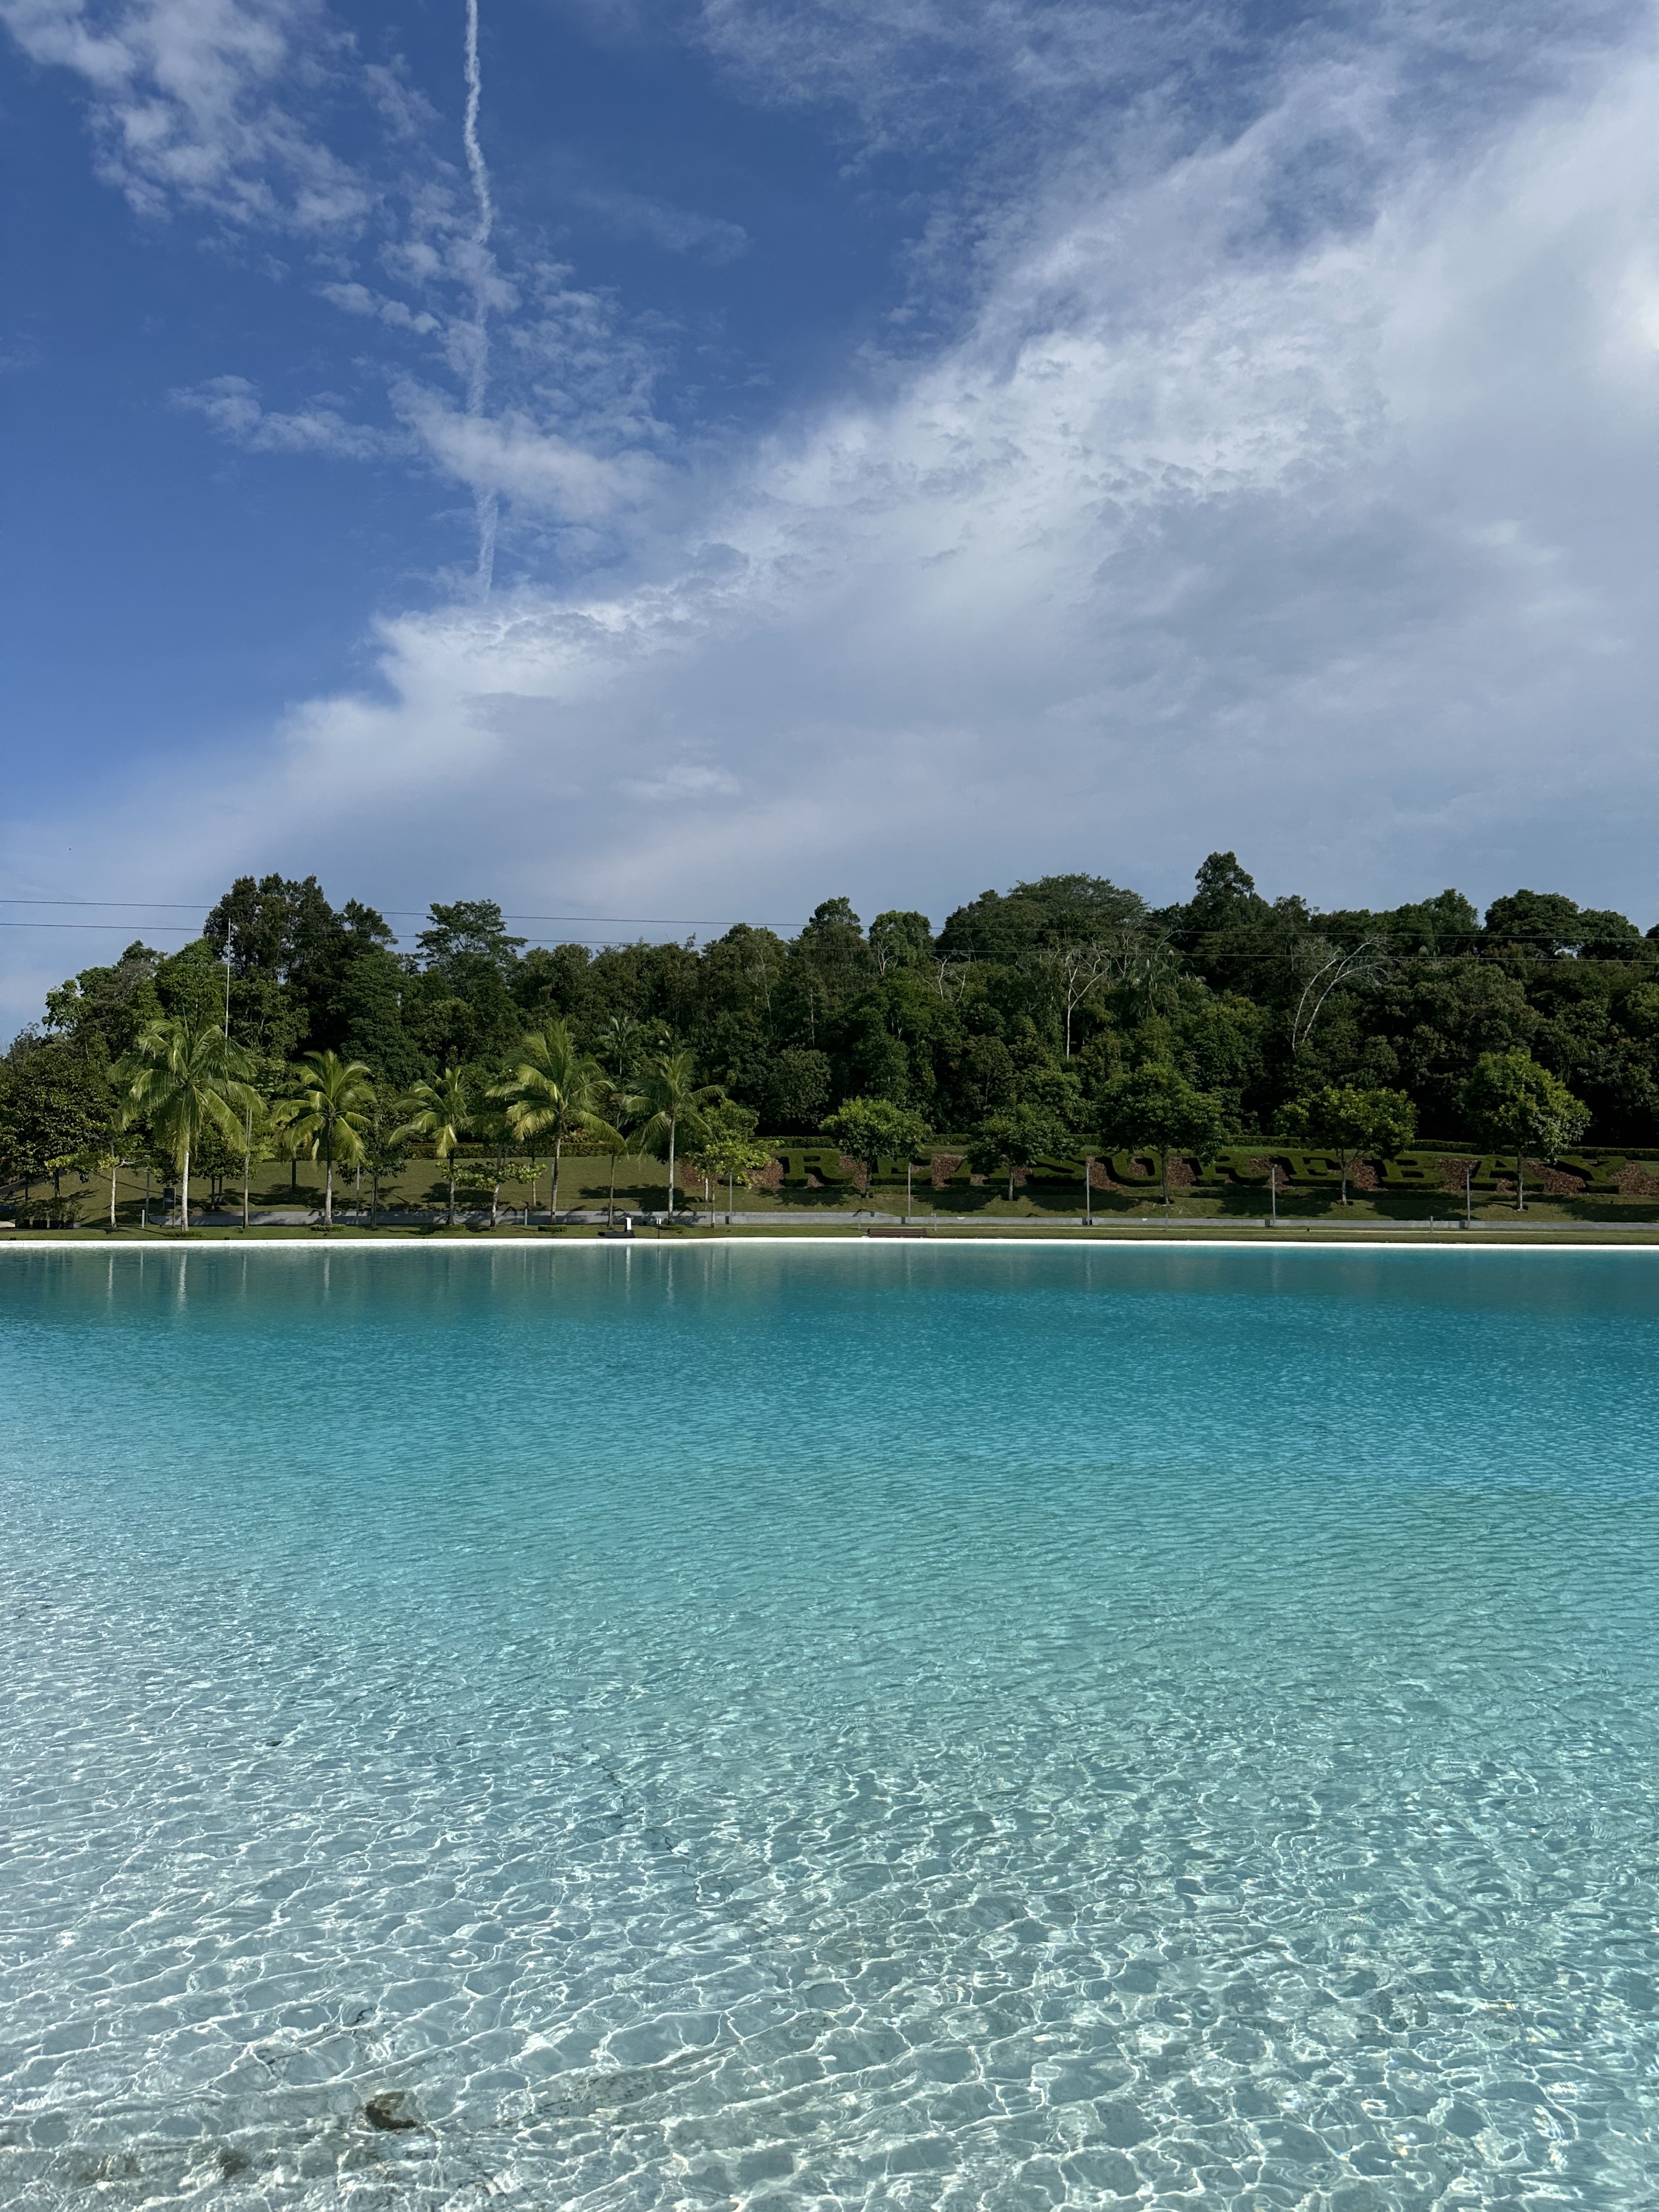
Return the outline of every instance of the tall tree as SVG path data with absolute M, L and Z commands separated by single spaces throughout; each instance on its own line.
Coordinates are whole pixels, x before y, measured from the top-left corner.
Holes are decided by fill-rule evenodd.
M 370 1111 L 367 1127 L 362 1133 L 363 1163 L 370 1176 L 370 1227 L 378 1227 L 382 1182 L 402 1169 L 407 1159 L 407 1146 L 398 1129 L 398 1102 L 389 1102 L 377 1091 L 375 1105 Z
M 435 1158 L 447 1167 L 447 1227 L 455 1226 L 456 1152 L 467 1134 L 473 1131 L 483 1102 L 478 1085 L 469 1071 L 450 1065 L 435 1081 L 419 1081 L 397 1103 L 394 1111 L 401 1119 L 390 1140 L 394 1144 L 417 1138 L 432 1143 Z
M 283 1117 L 295 1134 L 307 1145 L 314 1159 L 320 1152 L 325 1163 L 324 1229 L 332 1228 L 333 1172 L 337 1159 L 342 1165 L 356 1165 L 362 1158 L 364 1136 L 371 1127 L 376 1097 L 369 1069 L 362 1061 L 343 1061 L 332 1049 L 307 1054 L 292 1072 L 283 1108 Z
M 1005 1170 L 1007 1177 L 1007 1198 L 1013 1201 L 1015 1172 L 1068 1147 L 1067 1133 L 1060 1121 L 1039 1106 L 1021 1101 L 1006 1112 L 988 1116 L 974 1133 L 969 1149 L 969 1164 L 976 1174 Z
M 1224 1140 L 1228 1117 L 1224 1101 L 1194 1088 L 1172 1065 L 1149 1062 L 1112 1080 L 1102 1097 L 1102 1136 L 1114 1149 L 1147 1146 L 1157 1152 L 1160 1164 L 1161 1196 L 1166 1206 L 1170 1204 L 1169 1161 L 1171 1152 L 1206 1152 Z
M 1530 1146 L 1547 1162 L 1579 1140 L 1589 1123 L 1589 1111 L 1558 1078 L 1538 1064 L 1522 1048 L 1482 1054 L 1465 1090 L 1465 1106 L 1477 1137 L 1498 1149 L 1515 1146 L 1517 1163 L 1516 1212 L 1525 1210 L 1525 1155 Z
M 756 1141 L 756 1115 L 729 1099 L 708 1109 L 702 1116 L 702 1132 L 696 1146 L 696 1165 L 708 1184 L 727 1183 L 726 1225 L 732 1224 L 735 1202 L 735 1181 L 764 1169 L 773 1156 L 770 1146 Z
M 62 1172 L 86 1154 L 106 1150 L 118 1121 L 118 1100 L 104 1063 L 93 1051 L 75 1042 L 44 1037 L 31 1030 L 16 1040 L 0 1066 L 0 1173 L 21 1177 L 27 1189 L 38 1176 L 51 1176 L 55 1193 L 60 1193 Z
M 1288 1140 L 1335 1151 L 1340 1162 L 1342 1204 L 1349 1204 L 1349 1182 L 1353 1172 L 1365 1157 L 1387 1157 L 1411 1144 L 1416 1130 L 1416 1110 L 1404 1092 L 1384 1088 L 1366 1089 L 1343 1084 L 1327 1086 L 1285 1107 L 1279 1118 L 1279 1133 Z
M 507 932 L 500 906 L 489 899 L 430 905 L 428 927 L 418 934 L 416 943 L 428 966 L 449 969 L 467 958 L 484 960 L 505 973 L 511 969 L 527 940 Z
M 647 1152 L 666 1158 L 668 1168 L 668 1207 L 672 1214 L 674 1206 L 676 1148 L 683 1137 L 696 1141 L 701 1134 L 701 1111 L 723 1096 L 720 1085 L 696 1084 L 694 1055 L 688 1050 L 650 1055 L 641 1062 L 636 1079 L 639 1140 Z
M 577 1047 L 567 1022 L 556 1020 L 522 1038 L 506 1079 L 493 1087 L 492 1096 L 507 1101 L 505 1121 L 516 1139 L 551 1138 L 553 1152 L 550 1218 L 556 1222 L 562 1153 L 565 1145 L 597 1124 L 609 1135 L 603 1111 L 609 1102 L 605 1075 L 597 1060 Z
M 929 1137 L 928 1127 L 921 1114 L 883 1098 L 860 1097 L 846 1100 L 840 1109 L 824 1120 L 824 1132 L 838 1142 L 845 1154 L 866 1168 L 867 1190 L 872 1193 L 881 1158 L 914 1160 Z
M 247 1054 L 226 1037 L 220 1022 L 165 1015 L 149 1024 L 134 1046 L 127 1103 L 133 1118 L 148 1121 L 157 1147 L 173 1160 L 180 1174 L 181 1226 L 188 1233 L 191 1153 L 210 1132 L 240 1146 L 249 1093 Z

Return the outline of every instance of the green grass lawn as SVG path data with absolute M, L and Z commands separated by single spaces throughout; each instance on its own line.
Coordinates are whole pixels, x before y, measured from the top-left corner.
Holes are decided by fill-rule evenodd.
M 926 1176 L 917 1176 L 912 1200 L 915 1221 L 1005 1230 L 1078 1223 L 1084 1199 L 1080 1185 L 1032 1183 L 1008 1198 L 1005 1183 L 955 1181 L 936 1192 Z M 1372 1231 L 1395 1224 L 1462 1218 L 1462 1196 L 1356 1192 L 1346 1207 L 1333 1185 L 1279 1192 L 1279 1218 L 1287 1230 Z M 1176 1189 L 1167 1209 L 1155 1192 L 1096 1191 L 1093 1212 L 1103 1230 L 1117 1225 L 1256 1226 L 1267 1212 L 1267 1193 L 1258 1186 Z M 808 1215 L 830 1230 L 852 1227 L 855 1211 L 902 1218 L 906 1206 L 903 1184 L 882 1183 L 867 1197 L 850 1185 L 735 1192 L 738 1224 L 757 1231 L 785 1215 Z M 1520 1217 L 1505 1197 L 1477 1197 L 1473 1218 L 1491 1227 L 1638 1229 L 1659 1222 L 1659 1205 L 1650 1199 L 1547 1197 L 1540 1194 Z M 381 1185 L 382 1212 L 417 1213 L 416 1234 L 441 1224 L 447 1202 L 446 1180 L 439 1163 L 422 1159 Z M 250 1202 L 255 1213 L 318 1208 L 321 1201 L 324 1173 L 319 1163 L 257 1166 Z M 618 1212 L 661 1212 L 668 1202 L 666 1166 L 651 1158 L 619 1159 L 614 1191 Z M 610 1189 L 609 1161 L 579 1156 L 564 1161 L 560 1184 L 561 1211 L 603 1209 Z M 65 1176 L 64 1226 L 98 1230 L 107 1219 L 108 1183 Z M 144 1177 L 126 1171 L 117 1179 L 117 1220 L 123 1230 L 139 1227 L 145 1194 Z M 336 1219 L 353 1224 L 354 1177 L 345 1173 L 336 1177 Z M 501 1191 L 504 1229 L 523 1214 L 524 1184 L 508 1182 Z M 471 1216 L 489 1210 L 489 1193 L 474 1188 L 458 1192 L 458 1207 Z M 225 1183 L 220 1211 L 240 1214 L 240 1177 Z M 679 1196 L 681 1208 L 706 1209 L 701 1183 Z M 192 1212 L 207 1202 L 208 1185 L 192 1176 Z M 151 1179 L 151 1225 L 161 1213 L 161 1186 Z M 724 1228 L 726 1193 L 713 1194 L 717 1227 Z M 548 1205 L 548 1178 L 544 1171 L 537 1188 L 538 1211 Z M 46 1185 L 34 1191 L 36 1215 L 45 1222 Z M 30 1212 L 20 1203 L 16 1218 L 27 1223 Z

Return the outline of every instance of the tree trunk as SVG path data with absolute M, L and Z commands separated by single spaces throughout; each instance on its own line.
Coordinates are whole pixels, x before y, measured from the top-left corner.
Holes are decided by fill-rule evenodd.
M 447 1226 L 455 1226 L 455 1178 L 453 1171 L 453 1158 L 452 1154 L 449 1164 L 451 1170 L 448 1179 L 448 1199 Z
M 1014 1164 L 1011 1159 L 1008 1163 L 1008 1178 L 1007 1194 L 1008 1201 L 1012 1204 L 1014 1194 Z
M 190 1150 L 187 1146 L 183 1152 L 181 1168 L 181 1228 L 188 1234 Z
M 116 1180 L 120 1163 L 118 1159 L 112 1160 L 111 1172 L 109 1215 L 109 1226 L 112 1232 L 116 1227 Z
M 324 1224 L 325 1231 L 332 1228 L 332 1164 L 331 1129 L 325 1148 L 325 1181 Z
M 1525 1211 L 1524 1184 L 1524 1147 L 1522 1143 L 1517 1150 L 1516 1212 Z
M 1348 1187 L 1349 1168 L 1349 1158 L 1346 1153 L 1341 1156 L 1341 1201 L 1346 1206 L 1349 1202 Z
M 677 1122 L 670 1121 L 670 1149 L 668 1166 L 668 1212 L 671 1220 L 674 1208 L 675 1157 L 675 1143 L 677 1133 Z
M 556 1227 L 558 1210 L 558 1191 L 562 1158 L 562 1133 L 556 1132 L 556 1142 L 550 1196 L 550 1228 Z
M 613 1152 L 610 1157 L 610 1182 L 607 1212 L 607 1227 L 614 1227 L 614 1204 L 617 1157 Z
M 1162 1200 L 1167 1209 L 1170 1204 L 1168 1170 L 1169 1161 L 1169 1151 L 1167 1147 L 1160 1148 Z

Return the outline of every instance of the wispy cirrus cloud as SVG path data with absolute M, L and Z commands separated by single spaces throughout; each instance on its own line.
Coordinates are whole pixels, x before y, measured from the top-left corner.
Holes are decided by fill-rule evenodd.
M 272 410 L 240 363 L 172 398 L 245 451 L 416 465 L 467 489 L 493 544 L 495 501 L 507 494 L 535 533 L 551 518 L 586 526 L 637 506 L 666 434 L 648 407 L 653 368 L 638 341 L 621 335 L 615 305 L 572 283 L 568 270 L 532 257 L 517 270 L 503 265 L 490 240 L 495 220 L 477 124 L 481 82 L 475 41 L 455 62 L 465 127 L 450 147 L 442 119 L 398 59 L 364 64 L 354 37 L 321 0 L 0 0 L 0 19 L 33 60 L 69 70 L 83 86 L 100 169 L 147 217 L 194 214 L 247 237 L 269 232 L 312 250 L 315 293 L 346 316 L 375 325 L 404 349 L 356 364 L 358 416 L 338 398 Z M 623 195 L 616 220 L 655 228 L 664 241 L 720 256 L 733 249 L 729 227 Z M 330 143 L 348 111 L 375 121 L 356 160 L 346 161 Z
M 404 300 L 376 292 L 358 280 L 325 283 L 318 288 L 322 297 L 347 313 L 369 318 L 395 330 L 404 331 L 419 337 L 430 337 L 442 327 L 439 318 L 428 310 L 411 308 Z
M 340 406 L 325 396 L 295 411 L 268 410 L 262 404 L 258 386 L 242 377 L 228 375 L 171 395 L 177 408 L 200 415 L 224 440 L 252 453 L 328 455 L 354 459 L 380 459 L 398 450 L 407 451 L 407 441 L 394 441 L 382 433 L 349 420 Z
M 1518 9 L 1498 23 L 1405 9 L 1257 56 L 1221 104 L 1142 52 L 1132 98 L 1115 106 L 1106 10 L 782 9 L 726 0 L 703 18 L 711 40 L 757 29 L 742 61 L 757 99 L 841 100 L 870 142 L 948 94 L 926 74 L 930 40 L 981 38 L 962 82 L 1038 83 L 1076 40 L 1099 82 L 1064 121 L 997 121 L 1013 142 L 996 192 L 963 186 L 973 235 L 947 246 L 958 313 L 926 352 L 849 363 L 843 392 L 751 437 L 690 444 L 664 429 L 652 399 L 661 364 L 603 296 L 545 261 L 504 265 L 497 400 L 470 417 L 435 378 L 388 380 L 390 420 L 422 465 L 490 491 L 548 566 L 482 605 L 391 616 L 375 632 L 376 683 L 295 707 L 267 757 L 218 793 L 214 868 L 283 861 L 365 881 L 361 801 L 374 805 L 372 892 L 404 904 L 464 874 L 525 903 L 558 886 L 602 909 L 697 913 L 744 896 L 787 912 L 830 889 L 942 909 L 988 882 L 1052 866 L 1096 866 L 1170 896 L 1210 846 L 1237 846 L 1270 888 L 1390 898 L 1456 880 L 1479 897 L 1539 878 L 1650 918 L 1659 896 L 1640 824 L 1656 800 L 1650 702 L 1659 684 L 1659 526 L 1646 494 L 1659 399 L 1659 64 L 1650 16 Z M 451 215 L 412 221 L 381 252 L 385 281 L 337 303 L 367 322 L 388 298 L 437 302 L 450 282 Z M 280 441 L 255 393 L 211 392 L 227 434 Z M 459 776 L 491 802 L 462 822 L 444 799 Z M 111 869 L 149 800 L 126 799 Z M 802 53 L 812 24 L 848 31 Z
M 648 470 L 604 477 L 535 424 L 426 426 L 424 435 L 489 438 L 450 465 L 567 507 L 636 505 L 625 574 L 547 590 L 526 586 L 484 607 L 395 618 L 380 631 L 379 690 L 307 703 L 223 823 L 228 850 L 243 836 L 343 867 L 308 793 L 377 793 L 383 866 L 410 895 L 434 871 L 453 880 L 458 824 L 434 803 L 459 772 L 514 796 L 478 833 L 477 870 L 522 898 L 546 878 L 548 823 L 583 824 L 558 861 L 567 894 L 695 912 L 740 883 L 763 903 L 836 887 L 888 903 L 894 884 L 934 909 L 1022 867 L 1091 865 L 1169 894 L 1210 845 L 1237 845 L 1271 884 L 1336 897 L 1457 882 L 1485 896 L 1530 872 L 1648 912 L 1650 863 L 1620 825 L 1655 799 L 1648 703 L 1659 675 L 1659 537 L 1643 473 L 1659 420 L 1654 236 L 1659 206 L 1659 60 L 1635 47 L 1452 162 L 1400 168 L 1369 220 L 1295 239 L 1267 216 L 1333 98 L 1295 82 L 1249 131 L 1081 204 L 1073 179 L 1021 210 L 963 337 L 874 397 L 831 404 L 666 495 Z M 1387 92 L 1353 83 L 1344 112 L 1363 131 Z
M 694 255 L 719 265 L 735 260 L 750 248 L 748 233 L 738 224 L 629 191 L 580 186 L 572 196 L 574 203 L 617 233 L 638 238 L 667 252 Z
M 350 44 L 314 0 L 0 0 L 0 20 L 33 60 L 72 71 L 87 91 L 100 169 L 143 214 L 159 217 L 181 204 L 209 212 L 222 222 L 313 235 L 335 235 L 360 227 L 376 204 L 375 184 L 330 146 L 314 113 L 322 94 L 350 57 Z

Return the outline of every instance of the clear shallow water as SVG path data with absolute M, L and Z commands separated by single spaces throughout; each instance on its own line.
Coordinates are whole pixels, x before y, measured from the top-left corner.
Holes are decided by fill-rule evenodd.
M 801 1247 L 780 1249 L 8 1254 L 0 1258 L 0 2203 L 230 2207 L 753 2206 L 1648 2207 L 1659 2203 L 1658 1255 L 1054 1251 Z

